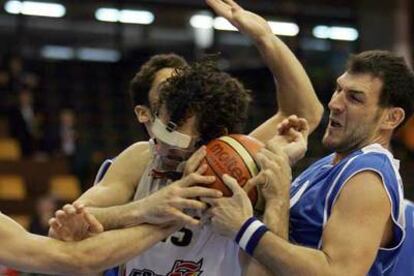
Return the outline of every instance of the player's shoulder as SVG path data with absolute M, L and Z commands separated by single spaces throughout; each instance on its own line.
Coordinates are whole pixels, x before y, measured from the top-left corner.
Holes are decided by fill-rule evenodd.
M 343 162 L 343 169 L 348 171 L 373 170 L 379 173 L 394 174 L 398 171 L 399 167 L 399 161 L 393 157 L 392 153 L 378 144 L 372 144 L 361 149 L 352 154 L 348 159 Z
M 141 141 L 132 144 L 123 150 L 115 159 L 114 165 L 116 163 L 127 163 L 134 166 L 134 164 L 136 165 L 137 163 L 141 164 L 146 164 L 150 161 L 152 157 L 149 142 L 145 141 Z
M 140 141 L 135 143 L 134 143 L 127 147 L 120 155 L 120 156 L 123 155 L 132 157 L 139 158 L 149 157 L 151 154 L 150 147 L 150 143 L 147 141 Z
M 128 147 L 127 147 L 125 151 L 127 151 L 132 154 L 150 154 L 150 143 L 147 141 L 140 141 L 132 144 Z

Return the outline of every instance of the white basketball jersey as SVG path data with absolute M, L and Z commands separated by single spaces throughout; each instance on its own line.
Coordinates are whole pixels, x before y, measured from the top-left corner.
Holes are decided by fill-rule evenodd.
M 220 276 L 241 275 L 241 271 L 238 254 L 239 248 L 233 240 L 219 235 L 212 232 L 210 226 L 193 228 L 183 228 L 137 257 L 126 263 L 126 275 L 131 276 L 138 276 L 167 275 L 172 276 L 185 275 Z M 144 172 L 133 200 L 137 200 L 147 196 L 156 191 L 169 184 L 171 181 L 164 179 L 155 179 L 152 175 L 152 170 L 159 167 L 160 161 L 156 156 Z

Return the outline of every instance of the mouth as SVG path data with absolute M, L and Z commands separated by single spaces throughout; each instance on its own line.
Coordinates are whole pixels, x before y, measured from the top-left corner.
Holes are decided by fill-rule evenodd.
M 329 127 L 334 128 L 341 128 L 342 126 L 342 124 L 337 120 L 333 118 L 329 118 Z

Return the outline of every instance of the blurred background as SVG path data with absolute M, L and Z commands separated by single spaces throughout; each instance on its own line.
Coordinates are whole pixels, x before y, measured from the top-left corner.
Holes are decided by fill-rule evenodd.
M 246 133 L 276 112 L 275 93 L 272 77 L 249 40 L 237 33 L 229 23 L 213 14 L 202 0 L 184 0 L 42 1 L 0 1 L 0 210 L 16 219 L 24 226 L 38 233 L 45 233 L 45 222 L 62 203 L 71 201 L 91 185 L 98 167 L 104 159 L 113 157 L 133 142 L 147 138 L 135 119 L 127 91 L 128 83 L 140 66 L 154 54 L 173 52 L 183 56 L 189 61 L 193 61 L 207 53 L 220 53 L 219 66 L 242 80 L 247 87 L 254 91 L 254 101 L 246 128 Z M 364 0 L 265 0 L 247 1 L 239 0 L 240 5 L 265 17 L 273 25 L 275 34 L 279 35 L 297 55 L 307 71 L 320 98 L 326 106 L 333 90 L 336 77 L 342 72 L 346 59 L 350 53 L 376 48 L 391 50 L 403 56 L 411 63 L 413 50 L 414 5 L 411 0 L 378 1 Z M 401 161 L 401 170 L 408 198 L 414 199 L 414 122 L 412 118 L 393 140 L 394 153 Z M 297 171 L 325 153 L 320 144 L 326 120 L 326 114 L 321 125 L 310 139 L 310 149 L 305 160 L 298 166 Z

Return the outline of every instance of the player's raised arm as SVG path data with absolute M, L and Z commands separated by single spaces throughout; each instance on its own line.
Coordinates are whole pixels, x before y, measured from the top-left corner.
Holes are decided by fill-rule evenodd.
M 251 135 L 265 143 L 276 134 L 276 126 L 284 119 L 293 114 L 306 119 L 309 123 L 311 133 L 318 125 L 322 116 L 323 108 L 302 65 L 292 52 L 278 37 L 274 35 L 271 28 L 264 18 L 252 12 L 245 10 L 232 0 L 206 0 L 207 4 L 219 15 L 227 19 L 241 32 L 252 39 L 261 54 L 263 59 L 273 74 L 277 88 L 277 97 L 278 109 L 276 114 L 253 131 Z

